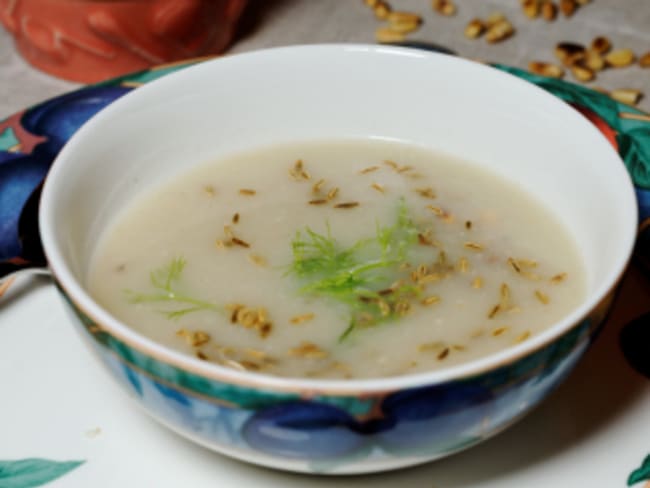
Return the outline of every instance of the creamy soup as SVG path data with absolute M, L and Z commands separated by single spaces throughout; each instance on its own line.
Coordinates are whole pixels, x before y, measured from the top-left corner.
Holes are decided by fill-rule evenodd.
M 393 376 L 438 369 L 470 361 L 526 341 L 567 314 L 584 298 L 586 286 L 582 260 L 568 231 L 546 208 L 511 182 L 474 165 L 410 145 L 369 140 L 308 143 L 276 146 L 238 155 L 193 169 L 131 204 L 100 239 L 87 280 L 94 297 L 117 318 L 156 342 L 226 367 L 282 376 L 320 378 L 363 378 Z

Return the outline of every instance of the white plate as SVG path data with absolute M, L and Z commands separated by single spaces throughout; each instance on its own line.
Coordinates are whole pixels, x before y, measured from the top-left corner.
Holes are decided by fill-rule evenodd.
M 650 381 L 630 368 L 617 345 L 620 328 L 632 318 L 650 309 L 650 285 L 637 269 L 629 270 L 619 300 L 602 334 L 567 381 L 531 415 L 501 435 L 463 453 L 419 467 L 383 474 L 341 478 L 311 477 L 267 470 L 234 461 L 190 443 L 154 422 L 114 384 L 71 327 L 53 285 L 48 280 L 24 280 L 10 289 L 0 302 L 0 460 L 43 458 L 61 461 L 84 460 L 84 464 L 45 486 L 49 488 L 210 487 L 283 488 L 344 486 L 348 487 L 389 488 L 528 488 L 571 487 L 610 488 L 626 486 L 626 480 L 650 452 Z M 0 469 L 0 488 L 19 488 L 2 477 Z

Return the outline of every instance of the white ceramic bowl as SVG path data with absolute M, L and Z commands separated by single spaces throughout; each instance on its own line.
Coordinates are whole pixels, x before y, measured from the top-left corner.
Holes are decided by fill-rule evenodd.
M 632 183 L 617 153 L 586 119 L 567 105 L 533 85 L 483 65 L 450 56 L 399 48 L 358 45 L 317 45 L 266 50 L 209 61 L 167 76 L 123 97 L 88 122 L 62 150 L 47 179 L 42 197 L 40 224 L 46 254 L 61 291 L 76 314 L 79 329 L 115 376 L 151 415 L 182 434 L 229 456 L 272 467 L 307 472 L 354 473 L 392 469 L 441 457 L 486 439 L 526 413 L 563 379 L 584 352 L 610 304 L 613 290 L 629 259 L 635 236 L 637 210 Z M 97 238 L 116 215 L 139 194 L 196 165 L 249 148 L 293 141 L 342 138 L 385 138 L 404 141 L 459 156 L 500 173 L 543 201 L 569 227 L 587 265 L 587 297 L 573 312 L 529 341 L 479 360 L 435 372 L 385 379 L 338 381 L 275 378 L 253 373 L 233 371 L 172 351 L 138 334 L 99 306 L 86 291 L 85 276 Z

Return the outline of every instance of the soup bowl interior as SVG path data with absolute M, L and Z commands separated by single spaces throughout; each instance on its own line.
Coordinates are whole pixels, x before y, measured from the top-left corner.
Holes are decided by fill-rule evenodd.
M 271 405 L 279 409 L 285 395 L 320 397 L 385 399 L 389 392 L 464 384 L 498 371 L 511 373 L 501 386 L 489 386 L 492 401 L 510 402 L 494 392 L 508 390 L 504 384 L 538 380 L 545 367 L 517 376 L 512 366 L 543 353 L 554 376 L 530 403 L 531 407 L 556 384 L 580 355 L 607 307 L 612 291 L 629 258 L 635 237 L 636 205 L 630 180 L 618 155 L 594 127 L 572 108 L 536 87 L 487 66 L 449 56 L 398 48 L 356 45 L 329 45 L 282 48 L 222 58 L 197 65 L 154 82 L 120 99 L 91 120 L 68 143 L 53 166 L 43 192 L 40 222 L 45 250 L 59 286 L 82 319 L 83 329 L 99 352 L 122 347 L 122 366 L 102 357 L 112 370 L 129 369 L 184 396 L 194 388 L 181 380 L 191 377 L 275 395 Z M 524 344 L 464 365 L 432 373 L 396 378 L 346 382 L 275 378 L 227 370 L 169 350 L 139 335 L 94 302 L 85 289 L 86 274 L 98 240 L 112 221 L 142 193 L 199 164 L 251 149 L 279 143 L 343 139 L 397 140 L 452 155 L 499 173 L 543 202 L 569 230 L 585 262 L 587 292 L 584 301 L 567 317 Z M 214 439 L 195 431 L 177 415 L 169 415 L 142 400 L 152 414 L 175 429 L 215 449 L 253 462 L 309 472 L 320 454 L 298 454 L 280 448 L 254 449 L 252 437 L 242 440 Z M 337 472 L 357 472 L 387 469 L 438 457 L 468 445 L 450 441 L 477 427 L 457 417 L 457 430 L 449 433 L 445 446 L 398 456 L 395 448 L 370 458 L 356 457 Z M 352 407 L 341 407 L 350 418 L 327 431 L 335 438 L 338 430 L 359 435 L 364 430 Z M 511 408 L 500 421 L 473 438 L 480 440 L 498 431 L 525 411 Z M 548 349 L 586 323 L 585 329 L 551 362 Z M 406 430 L 392 445 L 411 453 Z M 220 405 L 230 402 L 211 390 L 199 392 Z M 392 427 L 386 426 L 363 439 L 385 438 Z M 235 403 L 230 408 L 242 407 L 253 416 L 257 407 Z M 436 404 L 433 393 L 428 393 L 426 405 Z M 102 332 L 87 334 L 91 324 Z M 466 407 L 487 403 L 473 399 Z M 405 425 L 419 426 L 414 416 Z

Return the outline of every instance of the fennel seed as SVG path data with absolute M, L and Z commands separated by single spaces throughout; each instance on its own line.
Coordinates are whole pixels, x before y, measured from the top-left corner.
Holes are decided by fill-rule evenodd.
M 567 277 L 567 273 L 560 273 L 555 275 L 550 279 L 550 282 L 553 284 L 558 284 L 564 281 Z
M 331 201 L 331 200 L 335 199 L 339 192 L 339 188 L 337 187 L 333 188 L 327 193 L 327 200 Z
M 240 363 L 246 370 L 253 371 L 259 371 L 262 367 L 257 363 L 253 361 L 246 360 L 242 360 Z
M 382 316 L 386 317 L 390 315 L 391 313 L 391 308 L 389 304 L 383 300 L 377 300 L 377 305 L 379 309 Z
M 431 305 L 440 301 L 440 297 L 436 295 L 431 295 L 421 300 L 421 304 L 426 306 Z
M 436 341 L 435 342 L 431 342 L 422 344 L 418 346 L 418 350 L 419 352 L 438 351 L 444 349 L 446 346 L 444 342 Z
M 416 188 L 415 191 L 417 194 L 424 198 L 430 199 L 434 199 L 436 198 L 436 194 L 435 193 L 431 187 L 426 187 L 424 188 Z
M 488 314 L 488 318 L 491 319 L 493 319 L 501 310 L 501 305 L 499 304 L 495 304 L 490 310 Z
M 312 193 L 316 194 L 320 193 L 321 188 L 324 184 L 325 183 L 325 179 L 320 179 L 319 181 L 315 183 L 312 187 Z
M 500 327 L 499 327 L 492 330 L 491 335 L 495 337 L 497 337 L 505 333 L 509 328 L 510 327 L 504 326 Z
M 334 205 L 334 208 L 341 209 L 348 209 L 353 208 L 359 206 L 359 202 L 343 202 L 345 203 L 341 203 Z
M 398 315 L 403 316 L 407 315 L 409 312 L 411 308 L 411 306 L 409 302 L 402 300 L 400 300 L 396 302 L 395 307 L 395 311 Z
M 232 242 L 231 244 L 230 240 L 225 241 L 220 239 L 216 239 L 214 244 L 216 249 L 223 250 L 232 247 Z
M 520 343 L 526 340 L 527 339 L 531 336 L 531 332 L 529 331 L 525 331 L 525 332 L 521 334 L 516 338 L 515 343 Z
M 383 163 L 396 171 L 399 169 L 399 165 L 395 162 L 391 160 L 384 160 Z
M 304 314 L 295 316 L 290 319 L 290 323 L 296 325 L 309 321 L 313 319 L 315 315 L 314 313 L 308 313 Z
M 259 255 L 255 254 L 249 254 L 248 259 L 254 264 L 258 266 L 267 266 L 267 260 L 263 257 Z
M 379 169 L 379 166 L 374 165 L 376 166 L 372 166 L 362 169 L 360 172 L 360 174 L 366 174 L 372 172 L 373 172 Z
M 263 359 L 267 358 L 267 354 L 266 352 L 255 349 L 249 348 L 243 348 L 242 352 L 247 355 L 257 359 Z
M 294 166 L 288 171 L 291 177 L 298 181 L 303 180 L 310 180 L 310 175 L 304 168 L 303 160 L 299 159 L 294 163 Z
M 483 245 L 473 242 L 465 242 L 464 245 L 465 248 L 475 251 L 481 251 L 484 249 Z
M 429 246 L 433 246 L 433 242 L 425 235 L 421 233 L 418 233 L 418 243 L 421 245 Z
M 306 342 L 302 341 L 300 345 L 289 350 L 289 355 L 297 357 L 302 357 L 312 359 L 322 359 L 328 356 L 327 352 L 323 350 L 315 344 L 310 342 Z
M 245 248 L 250 248 L 250 244 L 243 240 L 239 238 L 235 237 L 234 236 L 231 240 L 232 243 L 238 246 Z
M 549 303 L 550 302 L 550 298 L 545 294 L 539 290 L 535 290 L 535 293 L 534 291 L 535 296 L 541 303 L 545 305 Z

